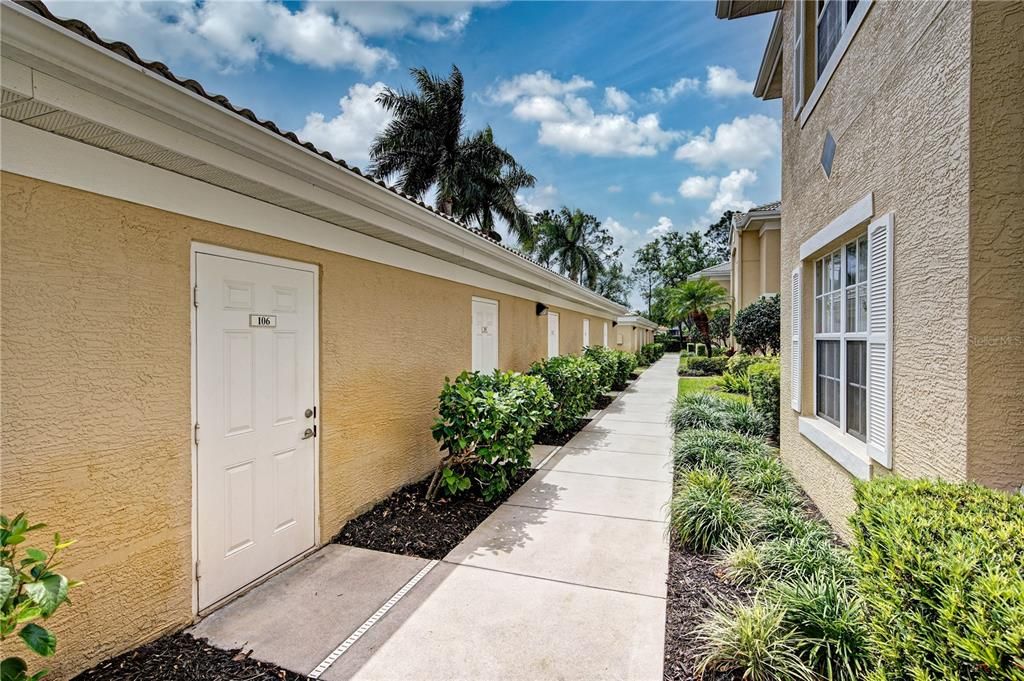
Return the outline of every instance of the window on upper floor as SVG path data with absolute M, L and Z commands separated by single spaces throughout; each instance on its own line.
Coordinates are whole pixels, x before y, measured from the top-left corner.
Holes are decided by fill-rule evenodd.
M 841 37 L 849 23 L 858 4 L 858 0 L 816 0 L 816 29 L 815 33 L 816 55 L 816 77 L 821 77 L 829 60 L 839 43 Z
M 794 39 L 793 71 L 794 97 L 794 116 L 803 113 L 802 120 L 812 109 L 863 19 L 873 0 L 801 0 L 793 3 Z

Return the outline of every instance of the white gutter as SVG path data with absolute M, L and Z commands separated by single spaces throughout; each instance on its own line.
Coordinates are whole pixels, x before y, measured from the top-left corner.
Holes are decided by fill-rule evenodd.
M 434 254 L 439 250 L 484 267 L 490 274 L 577 302 L 614 316 L 628 309 L 501 246 L 306 149 L 137 64 L 7 0 L 1 0 L 2 55 L 33 68 L 33 97 L 54 106 L 109 125 L 116 119 L 116 128 L 246 177 L 268 184 L 271 188 L 349 215 L 389 234 L 404 247 Z

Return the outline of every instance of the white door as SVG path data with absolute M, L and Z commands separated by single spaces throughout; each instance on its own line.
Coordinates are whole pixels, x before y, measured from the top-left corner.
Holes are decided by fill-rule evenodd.
M 559 353 L 559 317 L 558 313 L 548 311 L 548 357 L 556 357 Z
M 316 400 L 315 387 L 316 275 L 314 271 L 196 252 L 196 369 L 198 580 L 198 603 L 202 610 L 314 546 Z
M 583 319 L 583 347 L 590 347 L 590 323 L 589 319 Z
M 608 341 L 609 327 L 608 322 L 603 322 L 603 343 L 604 347 L 608 347 Z
M 490 373 L 498 368 L 498 305 L 496 301 L 473 297 L 472 304 L 472 370 Z

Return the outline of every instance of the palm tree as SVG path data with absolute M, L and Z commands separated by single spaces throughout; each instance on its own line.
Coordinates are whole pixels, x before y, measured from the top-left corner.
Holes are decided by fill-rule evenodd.
M 703 277 L 697 280 L 684 282 L 671 290 L 670 305 L 670 313 L 678 320 L 687 319 L 696 328 L 704 343 L 709 355 L 712 349 L 709 322 L 709 313 L 727 304 L 728 296 L 727 291 L 719 284 Z
M 494 143 L 493 132 L 490 127 L 469 137 L 463 137 L 463 117 L 464 86 L 462 74 L 454 65 L 447 79 L 437 76 L 420 67 L 411 70 L 418 92 L 396 91 L 386 87 L 376 100 L 395 117 L 375 139 L 370 147 L 371 173 L 384 178 L 399 176 L 395 186 L 403 192 L 420 198 L 436 184 L 438 208 L 462 220 L 474 222 L 493 238 L 501 239 L 495 228 L 496 217 L 505 221 L 511 233 L 528 249 L 533 243 L 533 232 L 528 215 L 516 202 L 516 193 L 535 184 L 535 178 L 523 169 L 509 152 Z
M 600 224 L 594 216 L 564 206 L 557 212 L 545 211 L 535 216 L 536 244 L 534 252 L 540 261 L 547 265 L 555 264 L 561 273 L 580 284 L 594 289 L 604 268 L 600 250 L 603 234 Z

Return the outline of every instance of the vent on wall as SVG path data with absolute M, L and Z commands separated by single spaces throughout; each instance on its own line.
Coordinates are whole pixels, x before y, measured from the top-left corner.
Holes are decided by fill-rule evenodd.
M 830 131 L 827 131 L 823 145 L 821 157 L 821 165 L 827 178 L 830 178 L 836 151 L 836 142 Z

